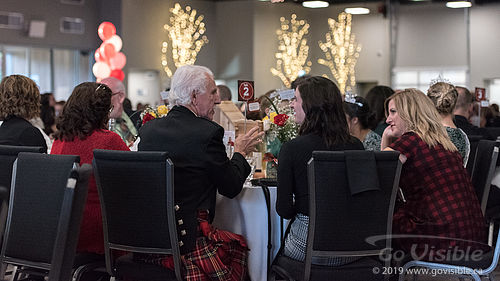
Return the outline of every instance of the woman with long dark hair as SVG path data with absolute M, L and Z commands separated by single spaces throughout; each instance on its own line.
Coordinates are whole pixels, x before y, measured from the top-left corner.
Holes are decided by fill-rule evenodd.
M 336 151 L 343 150 L 364 150 L 363 144 L 349 133 L 346 117 L 343 108 L 343 104 L 341 94 L 337 86 L 331 80 L 317 76 L 306 79 L 297 88 L 291 105 L 295 112 L 295 122 L 300 123 L 299 136 L 295 139 L 283 144 L 279 155 L 278 176 L 278 190 L 276 208 L 279 215 L 286 219 L 295 218 L 285 242 L 284 255 L 297 260 L 303 261 L 305 256 L 305 249 L 309 219 L 307 164 L 312 155 L 313 151 L 324 150 Z M 324 260 L 316 259 L 313 263 L 333 266 L 348 263 L 358 258 L 328 258 Z
M 57 123 L 58 130 L 55 134 L 55 140 L 53 144 L 51 154 L 80 155 L 80 164 L 92 164 L 94 149 L 124 150 L 125 151 L 129 150 L 119 135 L 107 129 L 109 114 L 112 110 L 111 99 L 112 92 L 106 85 L 92 82 L 85 82 L 75 87 L 64 108 Z M 83 216 L 77 248 L 77 253 L 85 253 L 103 255 L 104 251 L 103 226 L 98 194 L 93 174 L 89 182 L 88 194 Z

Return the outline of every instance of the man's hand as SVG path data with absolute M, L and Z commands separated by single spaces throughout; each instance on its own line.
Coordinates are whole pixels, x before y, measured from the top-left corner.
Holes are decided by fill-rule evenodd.
M 259 132 L 259 127 L 257 126 L 249 130 L 245 135 L 241 135 L 236 138 L 234 144 L 234 152 L 237 152 L 241 154 L 242 154 L 245 158 L 248 153 L 255 151 L 256 145 L 262 142 L 262 138 L 264 134 L 264 132 Z

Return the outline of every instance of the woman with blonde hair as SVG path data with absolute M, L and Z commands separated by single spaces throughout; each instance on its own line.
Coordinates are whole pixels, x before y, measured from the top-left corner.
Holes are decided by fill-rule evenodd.
M 463 166 L 462 159 L 455 146 L 449 139 L 438 112 L 429 98 L 418 89 L 406 89 L 391 96 L 386 100 L 385 107 L 388 126 L 385 130 L 382 137 L 382 149 L 400 151 L 400 158 L 404 165 L 401 173 L 400 186 L 405 198 L 404 202 L 395 212 L 393 219 L 393 231 L 395 235 L 401 234 L 407 238 L 396 241 L 399 248 L 416 255 L 412 258 L 432 260 L 435 255 L 446 256 L 451 251 L 469 249 L 483 249 L 480 242 L 485 242 L 485 221 L 472 185 L 466 171 Z M 398 138 L 391 143 L 392 138 Z
M 432 101 L 440 116 L 441 124 L 444 126 L 449 137 L 452 142 L 457 148 L 463 160 L 464 166 L 466 165 L 470 149 L 470 144 L 466 134 L 459 128 L 457 128 L 453 121 L 453 111 L 455 107 L 458 96 L 458 92 L 454 86 L 448 83 L 443 82 L 439 82 L 432 85 L 428 90 L 427 95 Z

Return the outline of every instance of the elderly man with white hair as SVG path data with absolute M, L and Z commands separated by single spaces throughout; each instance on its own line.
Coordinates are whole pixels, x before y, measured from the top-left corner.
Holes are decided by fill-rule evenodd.
M 180 207 L 176 217 L 183 220 L 182 229 L 186 235 L 182 236 L 183 246 L 181 246 L 182 260 L 186 269 L 184 279 L 190 280 L 193 276 L 199 280 L 248 280 L 247 261 L 247 248 L 245 240 L 242 236 L 211 227 L 210 223 L 214 218 L 217 190 L 221 195 L 232 198 L 239 194 L 251 169 L 245 158 L 247 154 L 253 151 L 263 135 L 256 127 L 238 138 L 234 142 L 234 156 L 228 160 L 223 142 L 224 129 L 213 121 L 214 107 L 220 100 L 212 73 L 208 68 L 201 66 L 187 65 L 178 68 L 172 78 L 169 101 L 173 106 L 167 116 L 149 121 L 139 131 L 140 141 L 138 147 L 140 151 L 167 151 L 174 164 L 175 201 Z M 168 266 L 170 257 L 149 258 L 144 256 L 144 261 Z M 220 257 L 206 255 L 209 251 Z M 198 279 L 200 275 L 205 278 Z
M 111 89 L 112 93 L 111 101 L 113 108 L 111 112 L 109 117 L 115 119 L 115 121 L 110 130 L 118 134 L 126 144 L 130 146 L 134 141 L 137 134 L 137 131 L 133 123 L 129 117 L 123 109 L 123 103 L 126 97 L 126 92 L 125 87 L 119 79 L 112 77 L 101 79 L 101 83 L 105 84 Z

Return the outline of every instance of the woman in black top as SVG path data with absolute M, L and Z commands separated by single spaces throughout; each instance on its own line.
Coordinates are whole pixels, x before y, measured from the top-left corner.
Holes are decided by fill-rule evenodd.
M 47 151 L 47 144 L 41 132 L 28 121 L 33 118 L 39 116 L 40 108 L 40 94 L 37 86 L 35 82 L 29 78 L 21 75 L 13 75 L 3 78 L 0 84 L 0 120 L 4 120 L 0 128 L 0 145 L 30 146 L 35 146 L 42 147 Z
M 324 150 L 336 151 L 343 150 L 364 150 L 363 144 L 356 138 L 350 135 L 343 107 L 341 94 L 337 86 L 331 80 L 317 76 L 307 79 L 299 85 L 295 92 L 295 97 L 290 104 L 295 111 L 295 122 L 300 124 L 299 136 L 283 145 L 279 155 L 278 176 L 278 190 L 276 208 L 279 215 L 286 219 L 295 218 L 285 242 L 284 255 L 297 260 L 304 260 L 308 224 L 309 220 L 307 164 L 311 157 L 313 151 Z M 321 259 L 313 259 L 313 263 L 332 266 L 344 264 L 354 260 L 350 258 L 331 258 Z

